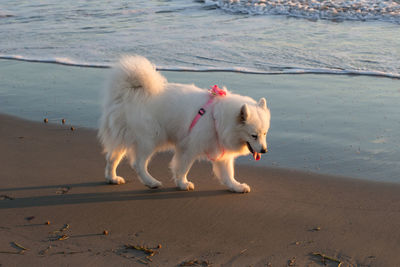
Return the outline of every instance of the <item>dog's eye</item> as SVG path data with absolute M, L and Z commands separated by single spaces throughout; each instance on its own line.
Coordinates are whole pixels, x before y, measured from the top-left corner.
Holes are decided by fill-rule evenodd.
M 257 140 L 258 136 L 256 135 L 250 135 L 255 139 L 253 140 Z

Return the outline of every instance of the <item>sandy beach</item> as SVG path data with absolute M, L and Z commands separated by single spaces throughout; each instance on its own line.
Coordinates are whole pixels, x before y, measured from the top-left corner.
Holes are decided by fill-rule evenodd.
M 139 183 L 135 174 L 126 163 L 121 165 L 119 171 L 127 180 L 127 184 L 119 186 L 107 185 L 103 178 L 104 160 L 94 130 L 77 127 L 72 132 L 69 125 L 37 123 L 2 114 L 0 120 L 1 179 L 0 192 L 0 266 L 108 266 L 112 264 L 120 266 L 144 265 L 155 266 L 177 266 L 181 264 L 203 266 L 323 266 L 387 266 L 397 266 L 400 261 L 399 249 L 400 245 L 400 184 L 369 182 L 355 179 L 313 174 L 285 169 L 257 167 L 240 165 L 236 168 L 238 180 L 249 184 L 253 188 L 250 194 L 234 194 L 229 192 L 212 177 L 210 165 L 204 162 L 195 164 L 189 175 L 196 186 L 196 191 L 184 192 L 176 190 L 167 166 L 171 156 L 167 153 L 156 156 L 150 167 L 150 172 L 164 183 L 163 189 L 151 190 Z M 151 248 L 155 255 L 150 256 L 140 248 Z

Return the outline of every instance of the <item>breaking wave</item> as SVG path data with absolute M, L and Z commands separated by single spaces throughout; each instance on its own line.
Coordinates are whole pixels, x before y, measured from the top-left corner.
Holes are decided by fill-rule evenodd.
M 261 15 L 265 14 L 272 15 L 282 15 L 305 18 L 313 20 L 324 19 L 328 20 L 341 21 L 346 20 L 365 21 L 378 20 L 400 24 L 400 1 L 384 0 L 205 0 L 204 3 L 208 6 L 215 6 L 224 10 L 235 13 L 242 13 L 256 15 Z

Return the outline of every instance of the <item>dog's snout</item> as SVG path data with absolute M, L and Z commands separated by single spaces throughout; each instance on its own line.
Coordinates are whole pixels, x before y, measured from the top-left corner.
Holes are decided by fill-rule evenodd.
M 264 154 L 268 152 L 268 149 L 266 148 L 262 148 L 260 152 L 260 153 Z

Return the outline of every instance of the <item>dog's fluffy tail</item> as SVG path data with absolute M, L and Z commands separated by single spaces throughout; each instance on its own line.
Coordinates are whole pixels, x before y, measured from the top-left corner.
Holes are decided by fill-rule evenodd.
M 111 152 L 119 149 L 125 138 L 127 121 L 126 106 L 132 105 L 136 106 L 152 96 L 159 94 L 164 91 L 167 81 L 146 58 L 139 56 L 124 56 L 114 68 L 109 84 L 104 92 L 103 110 L 100 122 L 98 136 L 104 148 L 104 152 Z
M 124 94 L 127 90 L 141 90 L 146 94 L 153 95 L 157 94 L 163 91 L 166 83 L 166 79 L 158 72 L 157 72 L 155 67 L 150 61 L 145 58 L 141 56 L 125 56 L 121 58 L 119 62 L 114 69 L 115 69 L 113 80 L 114 86 L 111 87 L 111 90 L 115 90 L 117 91 L 121 90 L 126 91 L 124 92 L 113 92 L 119 95 L 120 93 Z

